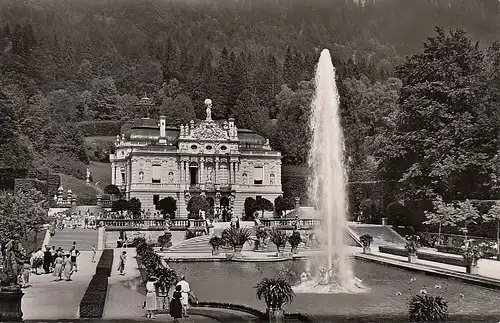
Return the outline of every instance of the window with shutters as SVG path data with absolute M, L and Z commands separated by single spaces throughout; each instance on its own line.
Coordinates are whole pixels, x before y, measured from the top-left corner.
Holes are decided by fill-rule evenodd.
M 152 183 L 161 183 L 161 165 L 153 165 L 152 168 Z
M 254 167 L 253 174 L 254 185 L 259 185 L 263 184 L 263 167 Z

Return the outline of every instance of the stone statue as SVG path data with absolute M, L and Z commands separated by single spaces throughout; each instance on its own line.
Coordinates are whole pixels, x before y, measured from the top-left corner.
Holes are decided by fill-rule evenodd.
M 86 179 L 88 183 L 90 180 L 91 173 L 89 169 L 87 167 L 86 170 Z
M 212 103 L 211 99 L 207 99 L 203 102 L 207 105 L 206 112 L 206 116 L 207 114 L 206 119 L 208 121 L 212 121 L 211 114 Z
M 21 271 L 23 265 L 27 258 L 25 250 L 19 240 L 19 235 L 15 235 L 5 246 L 5 249 L 3 263 L 3 270 L 2 285 L 7 286 L 13 286 L 18 285 L 18 278 Z

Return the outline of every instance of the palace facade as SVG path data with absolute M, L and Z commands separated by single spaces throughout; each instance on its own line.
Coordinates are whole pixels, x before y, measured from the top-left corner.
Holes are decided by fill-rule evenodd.
M 192 121 L 188 124 L 177 127 L 167 126 L 169 122 L 163 115 L 157 120 L 146 118 L 135 120 L 132 126 L 124 126 L 116 141 L 116 153 L 110 155 L 112 178 L 112 183 L 121 189 L 127 199 L 135 197 L 141 201 L 142 208 L 154 212 L 156 202 L 168 196 L 177 200 L 176 218 L 187 218 L 187 204 L 194 195 L 202 195 L 210 206 L 210 211 L 218 217 L 224 209 L 239 215 L 244 212 L 244 202 L 247 197 L 265 198 L 273 202 L 277 196 L 282 195 L 281 176 L 281 154 L 271 148 L 268 141 L 254 131 L 237 128 L 234 119 L 222 120 L 211 120 L 211 101 L 207 99 L 207 118 L 200 122 Z M 149 98 L 142 98 L 143 104 L 147 105 Z

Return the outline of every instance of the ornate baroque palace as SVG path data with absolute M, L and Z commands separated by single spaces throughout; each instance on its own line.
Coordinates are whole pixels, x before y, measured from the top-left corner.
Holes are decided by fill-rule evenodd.
M 154 211 L 156 202 L 168 196 L 175 198 L 177 202 L 176 218 L 186 218 L 188 213 L 186 207 L 192 196 L 199 195 L 205 197 L 210 206 L 209 213 L 213 212 L 217 216 L 225 209 L 239 215 L 244 211 L 244 202 L 247 197 L 265 198 L 271 201 L 282 194 L 281 177 L 281 152 L 271 150 L 268 140 L 253 131 L 245 129 L 237 129 L 233 118 L 226 120 L 211 120 L 211 100 L 206 99 L 206 119 L 198 123 L 192 120 L 189 124 L 173 127 L 167 126 L 168 120 L 162 115 L 159 121 L 147 118 L 135 120 L 133 126 L 127 130 L 123 126 L 121 136 L 117 135 L 115 154 L 110 155 L 112 178 L 112 183 L 120 188 L 127 199 L 135 197 L 141 200 L 142 209 Z M 151 100 L 143 97 L 142 101 Z

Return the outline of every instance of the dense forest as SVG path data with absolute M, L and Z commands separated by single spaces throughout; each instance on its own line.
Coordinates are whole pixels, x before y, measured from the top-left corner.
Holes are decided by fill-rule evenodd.
M 0 112 L 0 167 L 25 167 L 47 168 L 81 178 L 90 157 L 78 124 L 83 121 L 126 120 L 145 116 L 135 105 L 144 95 L 154 98 L 157 108 L 146 116 L 154 119 L 162 113 L 172 125 L 204 116 L 203 100 L 210 98 L 214 101 L 213 118 L 235 117 L 239 127 L 252 129 L 269 138 L 274 148 L 282 151 L 284 164 L 299 165 L 307 162 L 309 106 L 314 92 L 314 69 L 321 49 L 329 48 L 336 71 L 350 169 L 378 169 L 381 178 L 404 181 L 413 196 L 424 197 L 437 193 L 449 198 L 492 197 L 495 186 L 498 114 L 495 107 L 500 103 L 499 49 L 496 43 L 500 31 L 499 2 L 495 0 L 266 0 L 262 1 L 248 0 L 111 0 L 81 1 L 39 0 L 26 2 L 4 0 L 0 6 Z M 455 185 L 466 182 L 472 177 L 475 184 Z M 424 156 L 436 156 L 433 162 Z

